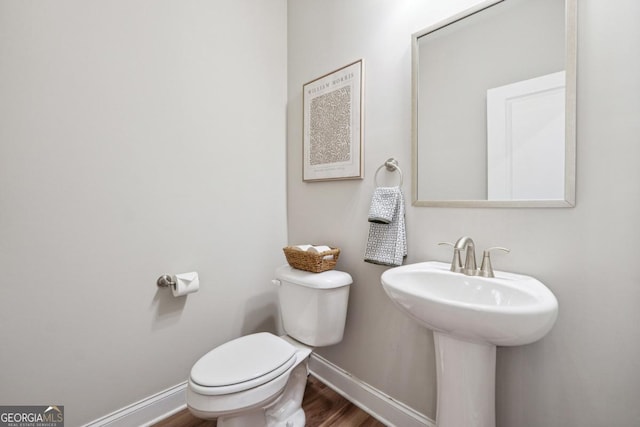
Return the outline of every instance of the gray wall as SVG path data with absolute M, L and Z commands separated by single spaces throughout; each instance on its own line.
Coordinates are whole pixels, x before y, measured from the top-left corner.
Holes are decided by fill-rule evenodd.
M 512 248 L 512 254 L 495 257 L 494 267 L 531 275 L 545 282 L 558 298 L 561 307 L 557 323 L 549 335 L 533 345 L 498 349 L 497 407 L 499 427 L 634 427 L 640 424 L 640 344 L 638 340 L 640 277 L 637 268 L 640 208 L 638 159 L 640 155 L 640 60 L 637 53 L 640 48 L 640 3 L 635 0 L 579 0 L 577 206 L 572 209 L 456 209 L 407 207 L 409 263 L 432 259 L 449 261 L 450 252 L 435 243 L 470 234 L 480 248 L 497 245 Z M 329 243 L 343 248 L 338 267 L 354 275 L 345 339 L 341 344 L 317 351 L 341 368 L 435 419 L 435 365 L 431 333 L 418 327 L 390 304 L 380 285 L 379 277 L 385 268 L 362 262 L 368 227 L 366 220 L 375 171 L 390 155 L 398 158 L 407 178 L 410 173 L 410 35 L 465 7 L 463 1 L 432 0 L 428 2 L 353 0 L 349 2 L 298 0 L 288 3 L 288 182 L 289 242 L 293 244 L 308 242 Z M 365 180 L 303 184 L 301 178 L 302 84 L 361 57 L 365 62 Z M 408 177 L 403 186 L 408 194 Z
M 258 330 L 276 330 L 277 307 L 271 283 L 274 268 L 284 261 L 281 250 L 286 243 L 286 153 L 286 1 L 243 0 L 159 2 L 151 0 L 86 2 L 81 0 L 46 2 L 0 0 L 0 399 L 0 404 L 63 404 L 69 427 L 84 423 L 186 380 L 193 362 L 211 348 L 231 338 Z M 199 271 L 201 292 L 177 300 L 168 290 L 156 290 L 155 281 L 160 274 Z

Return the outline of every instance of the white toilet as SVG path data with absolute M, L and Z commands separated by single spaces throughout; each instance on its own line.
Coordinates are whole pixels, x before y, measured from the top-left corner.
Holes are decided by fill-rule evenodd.
M 327 346 L 340 342 L 343 337 L 351 277 L 348 273 L 332 270 L 320 273 L 301 271 L 286 265 L 277 269 L 274 284 L 279 286 L 278 293 L 283 326 L 288 335 L 279 337 L 269 333 L 257 333 L 238 338 L 221 345 L 200 358 L 192 368 L 187 389 L 187 404 L 190 411 L 199 418 L 210 419 L 217 418 L 217 427 L 253 427 L 264 426 L 301 427 L 305 425 L 305 416 L 301 405 L 307 378 L 307 361 L 313 347 Z

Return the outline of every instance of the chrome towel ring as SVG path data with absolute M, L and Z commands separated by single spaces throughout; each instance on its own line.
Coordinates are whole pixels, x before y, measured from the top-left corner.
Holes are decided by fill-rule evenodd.
M 394 172 L 394 171 L 398 172 L 400 176 L 400 180 L 399 185 L 401 187 L 403 183 L 403 174 L 400 168 L 397 160 L 393 158 L 390 158 L 385 161 L 385 163 L 378 168 L 375 173 L 374 178 L 374 182 L 377 188 L 379 185 L 377 180 L 379 172 L 385 167 L 390 172 Z

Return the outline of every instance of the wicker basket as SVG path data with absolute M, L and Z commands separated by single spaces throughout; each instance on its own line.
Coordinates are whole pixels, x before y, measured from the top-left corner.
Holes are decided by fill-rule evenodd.
M 301 270 L 317 273 L 329 270 L 334 269 L 338 260 L 340 249 L 338 248 L 331 248 L 330 250 L 319 253 L 310 252 L 301 250 L 293 246 L 286 246 L 283 250 L 288 263 L 291 267 Z M 329 255 L 334 255 L 330 258 L 323 258 Z

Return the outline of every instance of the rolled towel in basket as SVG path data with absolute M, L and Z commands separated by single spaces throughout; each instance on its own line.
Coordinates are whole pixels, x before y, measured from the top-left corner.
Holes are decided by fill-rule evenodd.
M 320 245 L 318 246 L 312 246 L 307 249 L 307 251 L 319 254 L 323 252 L 329 251 L 332 249 L 328 246 Z M 332 254 L 331 255 L 327 255 L 322 258 L 324 259 L 333 259 L 334 257 Z
M 310 244 L 305 244 L 301 245 L 297 245 L 293 247 L 298 250 L 321 254 L 323 252 L 330 251 L 331 247 L 324 245 L 319 245 L 315 246 Z M 331 254 L 323 257 L 323 259 L 333 259 L 335 255 Z
M 371 222 L 370 225 L 368 238 L 365 252 L 364 261 L 376 264 L 395 266 L 402 265 L 404 258 L 407 254 L 404 197 L 400 187 L 391 187 L 397 194 L 392 220 L 388 223 Z

